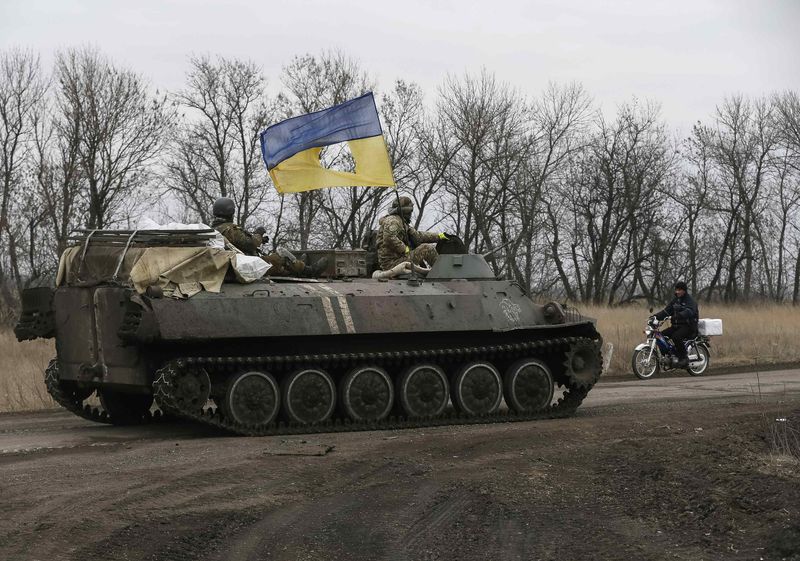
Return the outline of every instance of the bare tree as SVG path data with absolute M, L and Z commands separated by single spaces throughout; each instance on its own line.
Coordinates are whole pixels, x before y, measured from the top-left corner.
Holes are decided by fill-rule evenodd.
M 68 130 L 79 130 L 78 154 L 81 172 L 86 183 L 88 203 L 88 228 L 104 228 L 114 223 L 116 212 L 136 190 L 143 187 L 148 178 L 148 166 L 158 154 L 173 121 L 173 112 L 164 96 L 151 95 L 143 78 L 131 71 L 117 67 L 96 50 L 85 48 L 68 50 L 58 54 L 56 61 L 56 76 L 58 83 L 57 104 Z
M 72 231 L 86 221 L 87 209 L 86 198 L 81 196 L 85 186 L 80 166 L 79 148 L 80 142 L 80 127 L 77 120 L 68 118 L 58 112 L 53 113 L 50 107 L 42 105 L 35 115 L 33 168 L 35 179 L 35 191 L 45 218 L 44 223 L 55 241 L 55 252 L 52 257 L 54 264 L 67 245 L 67 238 Z
M 507 254 L 517 258 L 507 260 L 507 264 L 517 279 L 532 292 L 550 292 L 556 281 L 551 275 L 552 266 L 548 266 L 547 220 L 546 203 L 553 200 L 545 194 L 554 191 L 566 172 L 570 159 L 587 146 L 586 130 L 591 112 L 591 100 L 581 85 L 573 83 L 565 86 L 550 84 L 543 94 L 530 107 L 530 148 L 527 160 L 515 182 L 509 208 L 510 212 L 501 214 L 502 245 L 508 245 Z M 516 215 L 519 220 L 519 231 L 513 231 L 507 226 L 508 214 Z M 539 276 L 534 283 L 534 274 Z
M 0 251 L 4 252 L 16 286 L 21 287 L 22 280 L 19 267 L 12 212 L 15 200 L 26 197 L 20 190 L 33 136 L 33 115 L 45 94 L 47 86 L 41 72 L 39 57 L 30 51 L 13 50 L 0 53 Z M 15 298 L 8 285 L 9 281 L 5 262 L 0 261 L 0 289 L 6 306 L 12 305 Z
M 452 134 L 446 118 L 438 111 L 433 113 L 426 111 L 418 123 L 416 133 L 418 140 L 416 158 L 419 162 L 414 165 L 414 173 L 405 176 L 403 182 L 399 184 L 404 192 L 409 192 L 414 200 L 417 210 L 414 226 L 419 229 L 426 210 L 446 207 L 445 199 L 447 195 L 444 184 L 454 159 L 461 148 L 459 141 Z
M 775 153 L 771 163 L 770 182 L 768 195 L 770 202 L 758 223 L 756 234 L 761 252 L 762 264 L 761 268 L 765 283 L 761 292 L 777 302 L 783 301 L 788 283 L 786 264 L 792 249 L 789 243 L 792 224 L 796 223 L 798 208 L 800 204 L 800 178 L 792 168 L 793 159 L 789 152 L 789 148 L 784 146 L 782 150 Z
M 779 137 L 774 118 L 774 108 L 771 103 L 763 99 L 752 102 L 742 96 L 734 96 L 725 100 L 717 109 L 713 128 L 705 129 L 702 141 L 708 145 L 717 171 L 719 188 L 712 203 L 713 208 L 725 221 L 725 231 L 720 244 L 716 269 L 707 289 L 709 296 L 721 283 L 725 301 L 734 301 L 741 298 L 748 299 L 753 295 L 755 263 L 758 258 L 756 229 L 764 211 L 767 176 L 773 151 L 777 145 Z
M 787 167 L 793 169 L 788 180 L 794 184 L 793 190 L 800 190 L 798 174 L 800 174 L 800 95 L 794 91 L 786 91 L 779 95 L 774 96 L 774 102 L 780 115 L 779 128 L 783 137 L 783 142 L 786 148 L 783 157 L 785 165 L 780 168 L 785 172 Z M 793 220 L 789 220 L 791 213 L 786 212 L 788 202 L 794 203 L 794 197 L 790 196 L 785 199 L 780 199 L 785 219 L 782 224 L 788 221 L 794 230 L 794 245 L 796 254 L 792 294 L 792 301 L 794 305 L 800 305 L 800 228 L 797 224 L 797 216 L 795 215 Z M 782 188 L 787 182 L 784 173 L 781 173 L 781 184 Z M 781 245 L 785 245 L 786 238 L 782 229 L 781 238 Z
M 702 248 L 704 228 L 703 224 L 710 220 L 709 199 L 712 192 L 717 189 L 710 148 L 703 140 L 708 135 L 699 123 L 694 126 L 692 135 L 684 141 L 684 150 L 682 154 L 687 167 L 681 184 L 669 192 L 674 204 L 683 211 L 686 227 L 686 245 L 688 265 L 688 283 L 692 293 L 697 295 L 702 272 L 706 269 L 703 264 L 713 262 L 715 253 L 713 249 L 703 255 Z M 651 295 L 655 296 L 656 291 L 652 290 Z
M 212 158 L 208 158 L 192 130 L 183 126 L 177 126 L 175 136 L 169 144 L 164 165 L 165 170 L 164 181 L 168 194 L 176 196 L 179 202 L 179 212 L 192 214 L 199 218 L 200 222 L 210 224 L 212 219 L 211 208 L 214 199 L 228 192 L 220 189 L 213 167 L 208 165 Z
M 236 203 L 236 220 L 242 223 L 261 211 L 270 192 L 270 185 L 260 162 L 259 133 L 271 119 L 271 110 L 266 94 L 266 81 L 259 67 L 252 62 L 229 58 L 191 57 L 186 88 L 176 94 L 175 99 L 187 111 L 177 136 L 170 148 L 170 156 L 167 162 L 167 185 L 203 222 L 211 223 L 210 208 L 214 199 L 220 196 L 231 197 Z
M 773 102 L 776 106 L 781 118 L 779 129 L 782 133 L 785 144 L 790 147 L 794 157 L 790 161 L 792 166 L 796 171 L 800 171 L 800 95 L 794 91 L 787 91 L 779 95 L 773 96 Z
M 568 296 L 596 303 L 612 303 L 630 296 L 644 265 L 651 257 L 646 241 L 654 235 L 662 203 L 666 177 L 672 165 L 672 151 L 666 137 L 664 124 L 659 120 L 659 108 L 652 104 L 641 106 L 635 102 L 621 107 L 615 121 L 608 123 L 601 116 L 597 122 L 597 131 L 589 148 L 577 157 L 565 182 L 556 193 L 558 205 L 551 202 L 548 207 L 551 228 L 558 234 L 553 236 L 552 252 Z
M 507 199 L 510 180 L 519 170 L 520 164 L 527 155 L 528 143 L 525 133 L 527 116 L 524 102 L 517 92 L 498 82 L 492 74 L 484 70 L 477 76 L 467 75 L 462 79 L 450 76 L 441 88 L 438 108 L 459 145 L 444 177 L 446 189 L 450 195 L 449 219 L 453 230 L 462 237 L 468 246 L 477 251 L 494 248 L 493 232 L 497 213 L 502 209 L 502 202 Z

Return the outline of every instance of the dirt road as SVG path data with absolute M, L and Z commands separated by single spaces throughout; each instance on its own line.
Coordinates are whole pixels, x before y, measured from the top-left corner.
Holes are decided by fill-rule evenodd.
M 800 559 L 800 463 L 771 454 L 772 436 L 800 426 L 800 370 L 766 373 L 599 383 L 574 419 L 527 423 L 290 437 L 248 438 L 222 436 L 185 423 L 120 429 L 92 424 L 62 412 L 0 415 L 0 559 L 132 559 L 203 560 L 306 559 L 555 559 L 562 560 L 629 559 Z

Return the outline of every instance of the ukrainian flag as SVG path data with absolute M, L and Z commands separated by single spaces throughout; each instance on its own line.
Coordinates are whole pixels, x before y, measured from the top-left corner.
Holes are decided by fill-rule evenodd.
M 292 118 L 273 125 L 262 132 L 260 136 L 263 160 L 279 193 L 299 192 L 328 187 L 351 186 L 373 186 L 390 187 L 395 185 L 389 158 L 372 92 L 360 97 L 320 111 Z M 355 162 L 355 173 L 327 169 L 321 165 L 320 156 L 322 147 L 335 144 L 347 141 Z

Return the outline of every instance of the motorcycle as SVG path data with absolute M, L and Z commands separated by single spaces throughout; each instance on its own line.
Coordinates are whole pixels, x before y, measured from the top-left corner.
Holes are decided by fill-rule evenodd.
M 663 322 L 651 317 L 647 322 L 644 332 L 647 337 L 647 342 L 639 344 L 635 349 L 632 358 L 632 368 L 635 375 L 640 379 L 646 380 L 654 376 L 661 370 L 667 371 L 677 368 L 678 359 L 675 353 L 675 345 L 671 339 L 662 334 L 660 329 Z M 708 369 L 710 358 L 710 340 L 708 336 L 699 335 L 693 339 L 686 340 L 685 344 L 689 361 L 687 369 L 692 376 L 700 376 Z

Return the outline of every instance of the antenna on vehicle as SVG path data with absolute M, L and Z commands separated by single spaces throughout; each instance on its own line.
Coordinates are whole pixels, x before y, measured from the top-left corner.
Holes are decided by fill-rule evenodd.
M 513 244 L 516 240 L 511 240 L 505 244 L 494 249 L 482 255 L 485 258 L 487 258 L 507 247 Z

